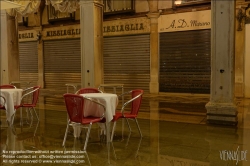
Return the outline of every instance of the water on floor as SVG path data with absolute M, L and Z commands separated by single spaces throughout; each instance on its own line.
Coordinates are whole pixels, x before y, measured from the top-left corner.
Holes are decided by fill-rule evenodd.
M 206 123 L 206 112 L 205 105 L 209 100 L 209 96 L 205 95 L 162 95 L 154 96 L 146 95 L 143 100 L 142 107 L 139 114 L 138 121 L 143 135 L 142 139 L 140 136 L 134 121 L 130 121 L 132 132 L 130 135 L 126 123 L 121 120 L 117 123 L 113 142 L 110 147 L 110 163 L 108 163 L 107 154 L 107 145 L 99 127 L 96 123 L 92 127 L 86 153 L 83 150 L 86 133 L 86 129 L 83 129 L 79 138 L 74 138 L 73 134 L 73 130 L 70 126 L 65 146 L 64 148 L 62 144 L 66 128 L 67 118 L 65 107 L 56 105 L 48 105 L 40 103 L 36 110 L 39 112 L 40 121 L 23 118 L 23 124 L 20 124 L 19 112 L 17 113 L 13 127 L 8 127 L 6 121 L 5 112 L 1 110 L 1 165 L 54 165 L 88 165 L 99 166 L 104 165 L 131 166 L 232 166 L 236 165 L 245 166 L 250 166 L 250 106 L 250 99 L 238 99 L 236 103 L 238 107 L 238 126 L 232 126 L 212 125 Z M 25 110 L 22 114 L 25 115 Z

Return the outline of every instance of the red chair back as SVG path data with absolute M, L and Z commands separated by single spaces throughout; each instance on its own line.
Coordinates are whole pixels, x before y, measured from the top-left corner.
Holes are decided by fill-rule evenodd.
M 82 122 L 83 114 L 84 102 L 84 98 L 82 96 L 74 94 L 64 94 L 64 98 L 67 111 L 69 118 L 71 122 L 80 123 Z
M 13 85 L 0 85 L 0 89 L 14 89 L 17 88 Z
M 40 86 L 35 86 L 34 85 L 33 90 L 37 89 L 37 90 L 33 92 L 33 94 L 32 105 L 36 106 L 39 96 L 40 90 Z
M 138 96 L 138 98 L 136 98 L 136 99 L 132 101 L 131 108 L 131 113 L 129 114 L 137 115 L 139 111 L 142 99 L 143 90 L 139 89 L 135 89 L 134 91 L 133 89 L 131 93 L 132 97 L 133 98 L 134 98 Z
M 76 94 L 80 94 L 91 93 L 100 93 L 100 91 L 98 89 L 94 88 L 83 88 L 79 89 L 76 93 Z

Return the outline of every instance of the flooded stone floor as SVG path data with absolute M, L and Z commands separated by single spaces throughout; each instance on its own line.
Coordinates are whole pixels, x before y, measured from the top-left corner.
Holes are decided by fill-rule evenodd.
M 142 107 L 139 114 L 138 120 L 143 136 L 141 139 L 134 121 L 130 121 L 132 132 L 130 138 L 126 123 L 122 131 L 122 120 L 118 121 L 113 142 L 113 145 L 117 159 L 114 158 L 112 145 L 110 149 L 110 165 L 107 160 L 107 145 L 105 141 L 101 141 L 100 129 L 96 123 L 92 127 L 90 137 L 87 148 L 87 153 L 92 166 L 111 165 L 124 166 L 229 166 L 237 165 L 244 166 L 250 166 L 250 99 L 237 99 L 236 103 L 238 107 L 238 126 L 232 126 L 212 125 L 206 123 L 206 112 L 205 105 L 209 100 L 209 95 L 179 94 L 162 94 L 155 96 L 146 94 L 143 99 Z M 45 165 L 49 166 L 54 165 L 90 165 L 83 152 L 85 132 L 84 128 L 79 138 L 74 138 L 72 127 L 70 127 L 65 147 L 61 147 L 65 133 L 67 117 L 64 105 L 59 105 L 43 104 L 43 98 L 41 98 L 39 104 L 36 109 L 39 112 L 40 120 L 39 124 L 35 119 L 32 123 L 23 118 L 23 125 L 20 125 L 19 111 L 16 116 L 13 129 L 7 126 L 5 112 L 1 110 L 1 165 Z M 22 114 L 25 115 L 25 110 Z

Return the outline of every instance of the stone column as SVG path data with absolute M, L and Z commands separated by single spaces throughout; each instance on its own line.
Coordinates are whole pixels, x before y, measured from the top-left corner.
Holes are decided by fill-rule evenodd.
M 250 77 L 249 73 L 250 69 L 250 47 L 249 49 L 250 41 L 250 37 L 249 39 L 250 33 L 250 18 L 249 16 L 249 21 L 246 25 L 245 23 L 245 33 L 246 31 L 245 37 L 246 41 L 245 39 L 245 49 L 244 66 L 244 81 L 245 79 L 244 86 L 244 97 L 246 98 L 250 98 Z
M 8 84 L 12 81 L 18 81 L 20 76 L 19 67 L 19 60 L 18 31 L 17 23 L 15 17 L 12 17 L 7 14 L 5 10 L 1 10 L 1 59 L 1 73 L 0 84 Z
M 237 108 L 234 101 L 234 89 L 235 79 L 234 75 L 235 71 L 234 69 L 235 43 L 235 1 L 211 1 L 212 13 L 211 41 L 211 78 L 210 101 L 206 104 L 207 114 L 207 119 L 208 123 L 214 123 L 236 125 L 238 120 L 237 117 Z
M 160 13 L 158 11 L 158 1 L 154 0 L 148 0 L 149 8 L 149 12 L 147 15 L 150 20 L 150 86 L 149 84 L 150 93 L 158 93 L 159 91 L 159 55 L 158 51 L 159 47 L 158 34 L 158 18 L 160 15 Z
M 81 59 L 82 65 L 81 63 L 82 69 L 81 68 L 82 77 L 82 82 L 81 80 L 82 87 L 98 87 L 103 81 L 103 5 L 100 0 L 99 1 L 93 0 L 89 0 L 87 1 L 80 1 L 80 17 L 81 39 Z

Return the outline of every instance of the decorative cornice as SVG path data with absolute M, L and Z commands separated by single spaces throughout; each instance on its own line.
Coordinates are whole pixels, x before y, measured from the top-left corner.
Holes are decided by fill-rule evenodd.
M 160 14 L 161 13 L 156 12 L 154 13 L 150 13 L 146 14 L 149 19 L 154 18 L 159 18 Z

